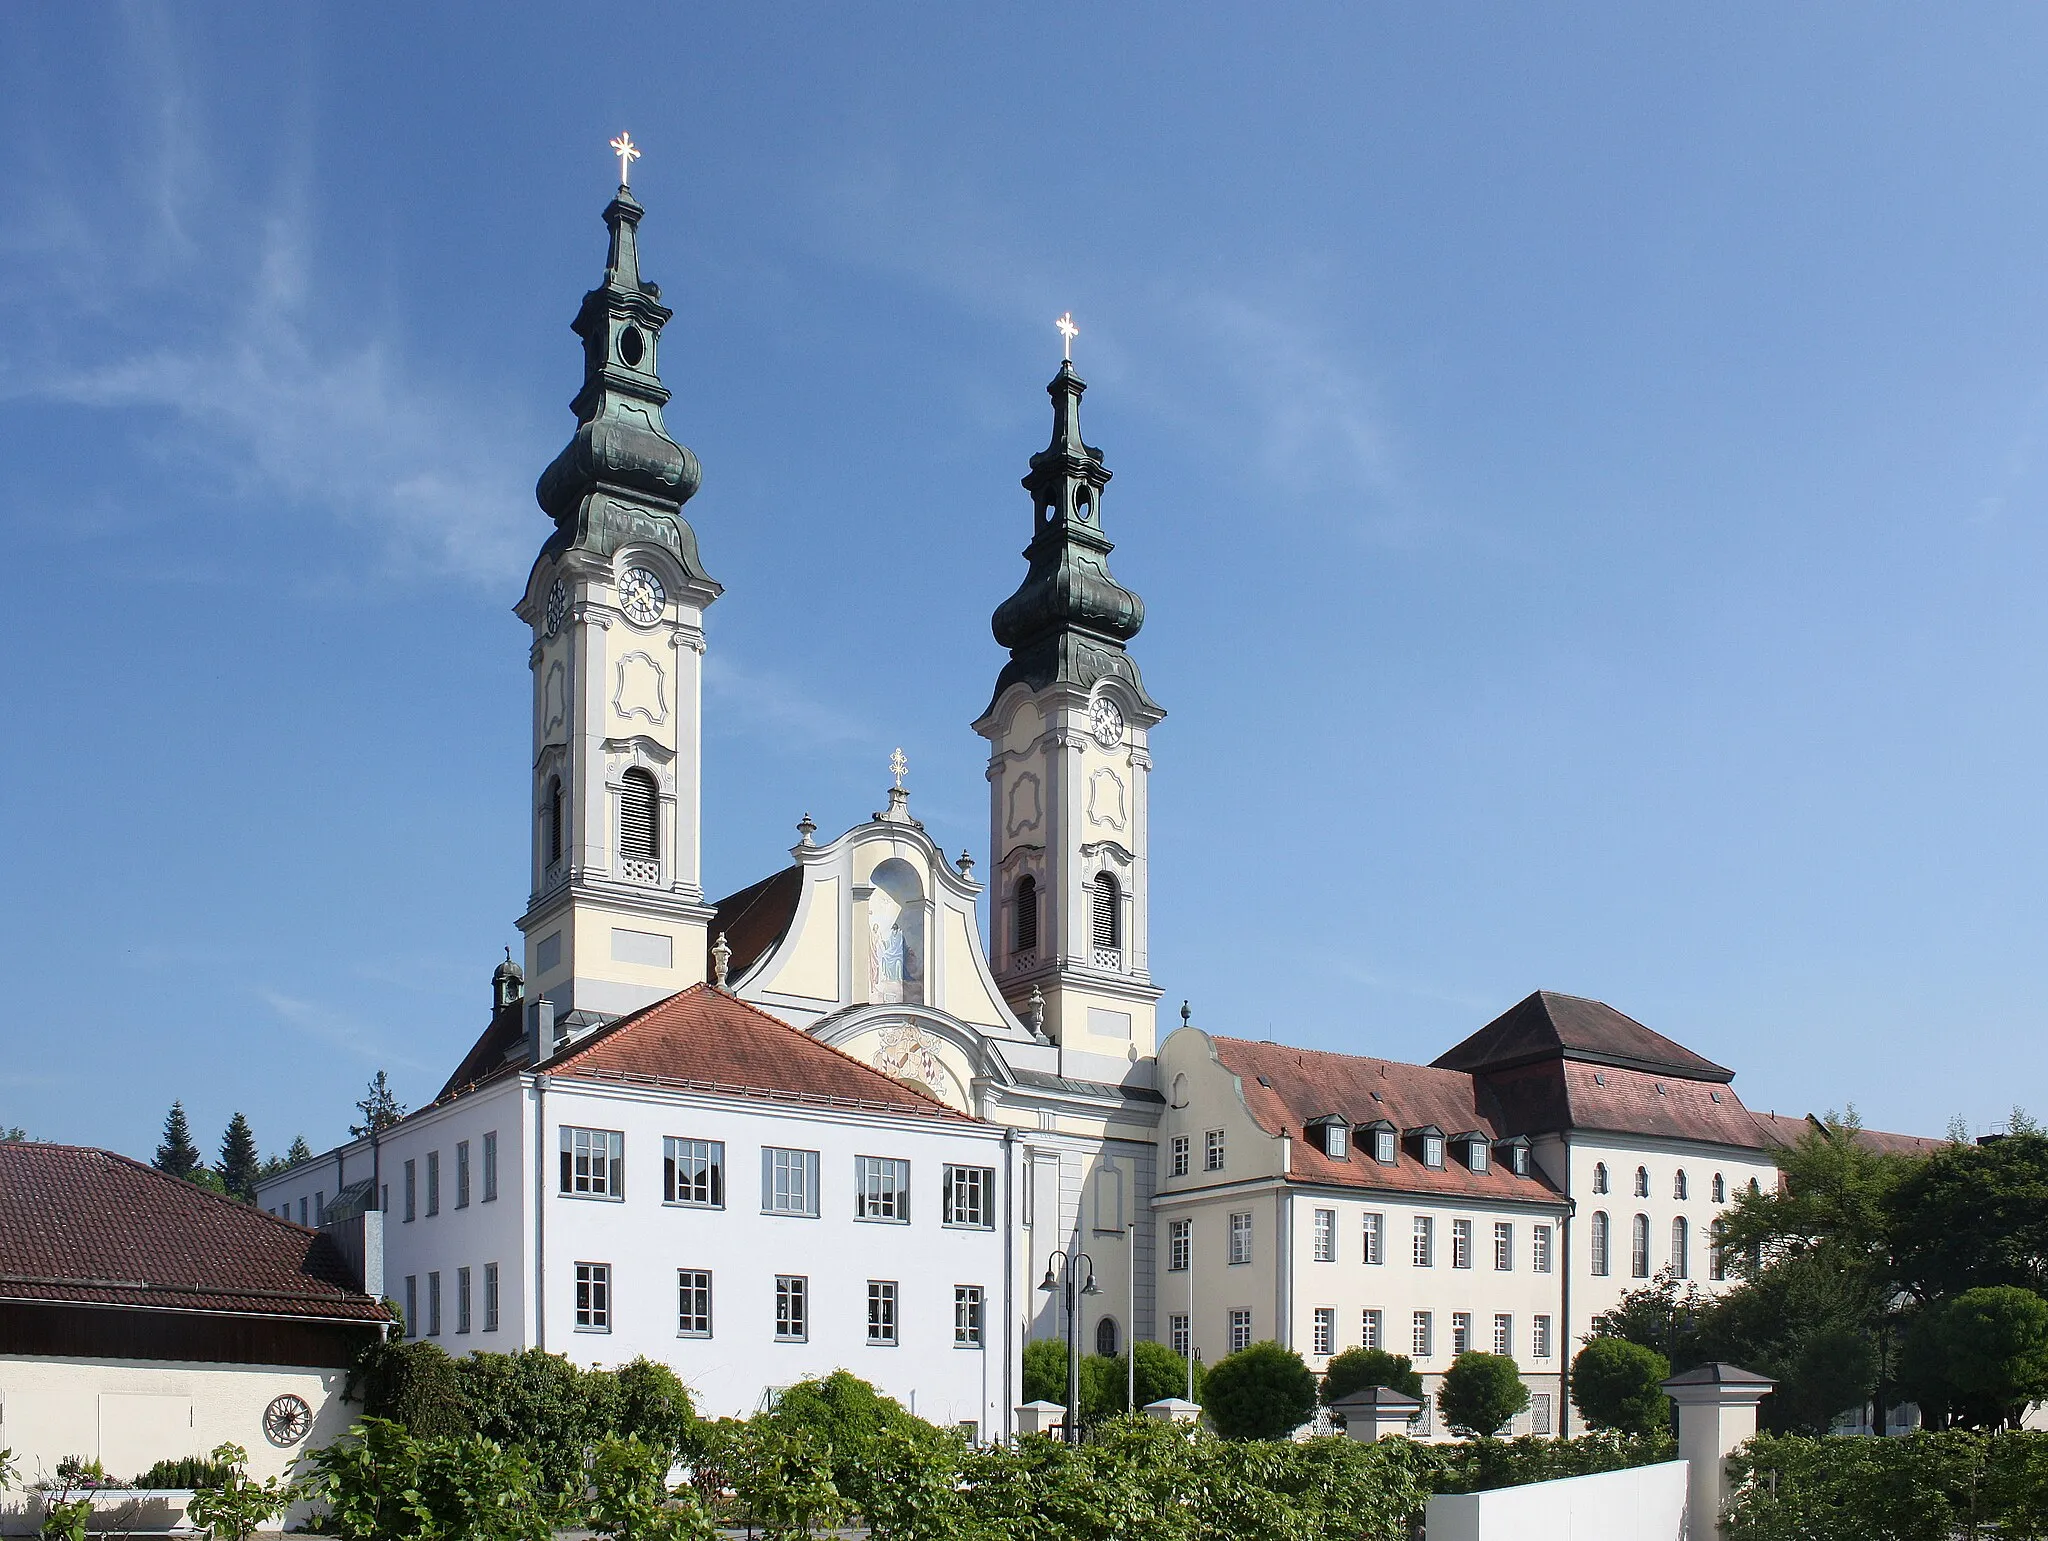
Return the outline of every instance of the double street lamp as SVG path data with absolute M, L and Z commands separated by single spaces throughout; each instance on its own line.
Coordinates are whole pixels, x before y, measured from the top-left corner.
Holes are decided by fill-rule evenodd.
M 1067 1442 L 1072 1445 L 1080 1444 L 1079 1392 L 1080 1350 L 1078 1319 L 1080 1296 L 1099 1294 L 1091 1260 L 1086 1252 L 1054 1250 L 1039 1289 L 1049 1293 L 1064 1291 L 1068 1365 L 1065 1431 Z

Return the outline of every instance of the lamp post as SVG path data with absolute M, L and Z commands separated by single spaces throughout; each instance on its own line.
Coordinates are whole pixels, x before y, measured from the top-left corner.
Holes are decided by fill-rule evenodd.
M 1068 1379 L 1066 1428 L 1067 1442 L 1075 1446 L 1080 1443 L 1079 1408 L 1080 1397 L 1079 1386 L 1080 1353 L 1078 1331 L 1079 1296 L 1099 1294 L 1090 1257 L 1085 1252 L 1056 1250 L 1051 1253 L 1046 1272 L 1039 1287 L 1046 1292 L 1063 1291 L 1066 1316 L 1066 1335 L 1068 1347 Z

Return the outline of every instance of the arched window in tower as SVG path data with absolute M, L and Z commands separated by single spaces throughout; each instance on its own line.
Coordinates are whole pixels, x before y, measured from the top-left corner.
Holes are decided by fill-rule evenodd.
M 925 1000 L 925 896 L 915 868 L 901 859 L 891 858 L 874 868 L 869 899 L 869 1001 L 884 1004 L 922 1004 Z
M 562 860 L 564 845 L 563 808 L 563 792 L 560 777 L 551 777 L 547 786 L 543 809 L 545 866 L 551 870 Z
M 658 790 L 653 774 L 635 766 L 624 773 L 621 786 L 619 847 L 622 874 L 631 881 L 655 883 L 660 881 L 659 799 Z
M 1014 890 L 1013 911 L 1013 953 L 1020 960 L 1029 958 L 1037 950 L 1039 916 L 1038 888 L 1035 877 L 1027 874 L 1019 879 Z
M 1099 1320 L 1096 1332 L 1096 1351 L 1098 1355 L 1113 1357 L 1119 1353 L 1119 1337 L 1118 1324 L 1114 1318 L 1105 1316 Z
M 1122 950 L 1122 911 L 1120 886 L 1114 876 L 1106 872 L 1098 875 L 1095 883 L 1092 916 L 1092 937 L 1095 966 L 1120 969 L 1123 965 Z

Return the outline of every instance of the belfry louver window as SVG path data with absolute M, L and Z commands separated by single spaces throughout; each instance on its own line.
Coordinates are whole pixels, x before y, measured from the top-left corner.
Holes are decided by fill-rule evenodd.
M 561 780 L 552 777 L 548 784 L 544 817 L 546 864 L 551 869 L 561 861 L 564 847 L 563 824 L 563 796 Z
M 1095 962 L 1098 967 L 1122 968 L 1121 889 L 1113 876 L 1104 872 L 1097 877 L 1094 892 L 1092 918 L 1092 936 Z
M 643 769 L 636 767 L 626 771 L 622 780 L 620 808 L 620 843 L 621 871 L 628 879 L 641 882 L 658 882 L 660 877 L 658 792 L 653 776 Z
M 1035 953 L 1038 943 L 1038 888 L 1034 877 L 1027 875 L 1019 880 L 1015 889 L 1014 904 L 1013 951 L 1020 959 Z

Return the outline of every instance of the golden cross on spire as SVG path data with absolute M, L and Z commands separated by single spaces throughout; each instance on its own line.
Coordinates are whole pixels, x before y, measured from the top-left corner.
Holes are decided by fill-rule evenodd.
M 899 746 L 891 754 L 889 764 L 894 780 L 894 787 L 899 790 L 903 787 L 903 779 L 908 769 L 908 762 L 902 750 Z
M 1063 358 L 1070 363 L 1072 340 L 1079 334 L 1079 329 L 1073 321 L 1070 311 L 1062 315 L 1054 325 L 1063 337 Z
M 626 188 L 629 184 L 629 170 L 631 162 L 640 158 L 642 151 L 632 143 L 629 132 L 623 133 L 610 141 L 610 145 L 620 161 L 620 186 Z

